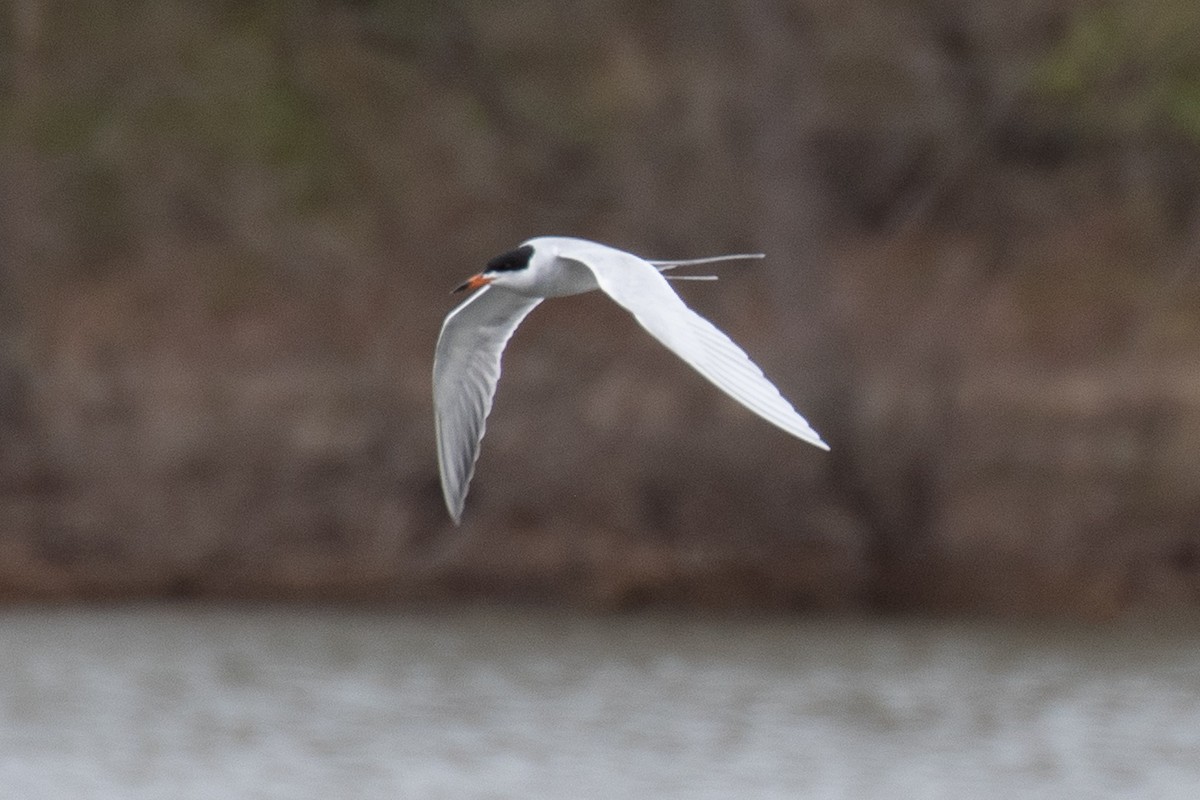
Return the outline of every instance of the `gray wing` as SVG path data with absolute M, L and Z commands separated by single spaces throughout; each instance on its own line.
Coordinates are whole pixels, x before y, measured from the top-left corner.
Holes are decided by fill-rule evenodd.
M 601 289 L 626 310 L 652 335 L 721 390 L 764 419 L 796 437 L 828 451 L 829 447 L 740 348 L 722 332 L 686 305 L 652 264 L 628 253 L 593 243 L 581 243 L 576 252 L 559 252 L 559 256 L 584 265 L 592 271 Z
M 438 457 L 442 489 L 448 511 L 456 524 L 460 522 L 470 481 L 473 474 L 501 369 L 501 355 L 515 328 L 542 300 L 484 286 L 448 314 L 442 326 L 436 348 L 433 370 L 433 393 Z

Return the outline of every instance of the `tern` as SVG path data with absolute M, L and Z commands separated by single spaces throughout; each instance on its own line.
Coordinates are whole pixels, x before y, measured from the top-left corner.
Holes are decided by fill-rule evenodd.
M 689 308 L 670 286 L 663 272 L 678 267 L 736 259 L 761 258 L 761 254 L 720 256 L 678 261 L 651 261 L 606 245 L 572 237 L 536 237 L 486 263 L 486 267 L 453 291 L 477 290 L 446 316 L 437 341 L 433 369 L 433 394 L 439 469 L 445 504 L 455 524 L 460 523 L 501 369 L 501 354 L 517 326 L 543 299 L 579 294 L 599 289 L 627 311 L 650 334 L 717 387 L 751 411 L 786 432 L 823 450 L 829 447 L 735 342 L 704 318 Z M 716 280 L 714 276 L 679 276 L 683 279 Z

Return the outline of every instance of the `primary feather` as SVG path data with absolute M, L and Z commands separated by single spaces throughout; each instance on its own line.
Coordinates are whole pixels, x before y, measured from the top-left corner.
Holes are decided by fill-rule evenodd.
M 541 302 L 541 298 L 531 298 L 484 286 L 449 314 L 443 324 L 435 352 L 433 376 L 435 417 L 439 465 L 444 498 L 451 516 L 457 524 L 461 519 L 469 484 L 473 474 L 501 369 L 501 355 L 514 330 L 529 312 Z
M 601 289 L 626 310 L 653 336 L 720 389 L 760 416 L 787 432 L 822 449 L 829 447 L 763 374 L 742 349 L 711 323 L 688 307 L 653 265 L 634 255 L 590 242 L 577 253 L 558 256 L 583 264 L 593 272 Z

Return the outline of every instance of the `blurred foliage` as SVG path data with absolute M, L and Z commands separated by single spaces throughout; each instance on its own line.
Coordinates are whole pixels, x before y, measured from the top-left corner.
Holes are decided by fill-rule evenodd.
M 1086 132 L 1108 138 L 1177 134 L 1200 145 L 1200 6 L 1190 0 L 1116 0 L 1078 11 L 1058 45 L 1047 54 L 1035 77 L 1039 91 L 1068 107 Z
M 1196 395 L 1186 373 L 1200 345 L 1194 265 L 1200 248 L 1200 12 L 1183 0 L 917 0 L 727 2 L 339 0 L 0 0 L 0 429 L 0 513 L 0 583 L 139 579 L 220 592 L 230 564 L 244 587 L 378 586 L 413 577 L 413 552 L 444 524 L 430 434 L 429 358 L 450 289 L 487 257 L 537 233 L 581 234 L 666 258 L 763 249 L 771 258 L 720 283 L 682 291 L 750 350 L 834 445 L 828 458 L 795 450 L 653 350 L 618 312 L 585 298 L 544 305 L 517 336 L 468 517 L 489 535 L 447 568 L 468 585 L 550 586 L 620 605 L 690 581 L 784 606 L 820 603 L 1068 602 L 1082 584 L 1115 606 L 1127 596 L 1187 594 L 1200 580 L 1194 557 Z M 87 574 L 97 549 L 122 567 Z

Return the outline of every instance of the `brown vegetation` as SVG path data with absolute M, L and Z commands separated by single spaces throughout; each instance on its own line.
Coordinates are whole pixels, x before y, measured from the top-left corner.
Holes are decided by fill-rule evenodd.
M 9 0 L 0 4 L 0 593 L 11 599 L 127 596 L 440 598 L 485 595 L 628 607 L 661 602 L 709 606 L 911 608 L 1104 615 L 1132 607 L 1194 607 L 1200 597 L 1200 388 L 1197 260 L 1200 250 L 1200 13 L 1184 0 L 850 3 L 410 2 L 138 2 L 119 4 Z M 721 284 L 684 286 L 688 301 L 743 343 L 834 447 L 828 456 L 792 442 L 709 389 L 598 296 L 546 303 L 514 338 L 463 530 L 448 525 L 437 486 L 428 391 L 432 347 L 453 286 L 488 257 L 542 232 L 583 235 L 663 258 L 762 248 L 767 262 L 724 268 Z

